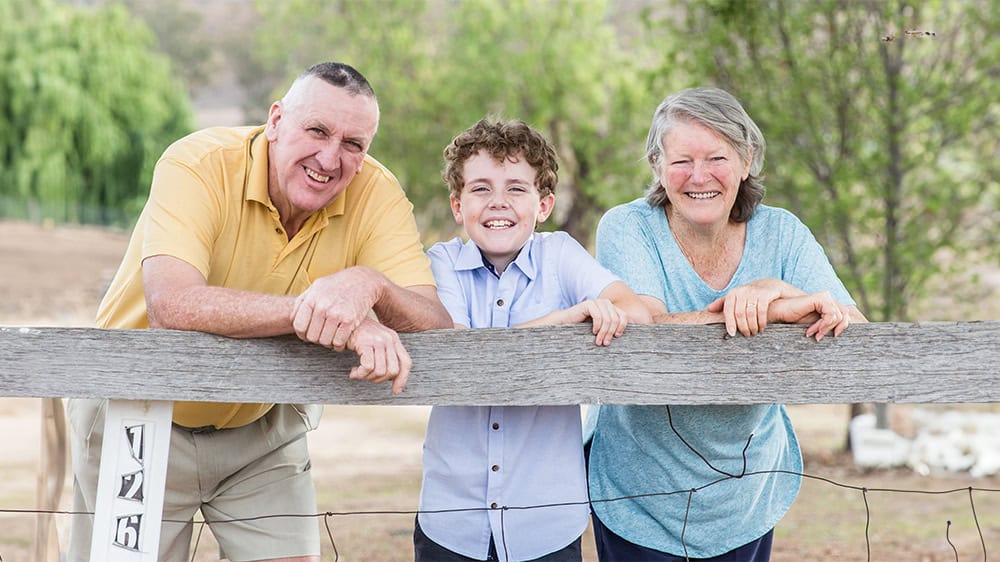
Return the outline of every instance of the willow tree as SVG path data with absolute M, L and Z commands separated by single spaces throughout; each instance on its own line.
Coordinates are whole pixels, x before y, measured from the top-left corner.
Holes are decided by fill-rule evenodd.
M 154 53 L 151 35 L 119 6 L 93 8 L 73 6 L 49 0 L 9 0 L 0 4 L 0 75 L 0 111 L 5 126 L 0 127 L 0 210 L 4 215 L 72 222 L 128 223 L 144 201 L 156 158 L 168 143 L 191 130 L 187 96 L 172 76 L 168 60 Z
M 992 0 L 913 2 L 905 0 L 866 1 L 715 0 L 691 5 L 683 18 L 664 18 L 653 27 L 674 34 L 688 46 L 679 57 L 664 61 L 671 69 L 682 64 L 705 82 L 722 86 L 742 100 L 767 136 L 768 200 L 788 207 L 808 223 L 829 253 L 842 278 L 870 320 L 908 321 L 911 303 L 923 295 L 929 279 L 941 271 L 946 258 L 975 252 L 997 263 L 998 178 L 1000 99 L 995 92 L 1000 76 L 1000 5 Z

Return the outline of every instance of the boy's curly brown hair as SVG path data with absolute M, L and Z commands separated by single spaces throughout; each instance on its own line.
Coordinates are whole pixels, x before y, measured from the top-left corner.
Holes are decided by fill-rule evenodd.
M 463 171 L 465 162 L 481 151 L 485 151 L 498 161 L 516 161 L 523 158 L 536 172 L 535 184 L 542 198 L 554 192 L 558 179 L 558 165 L 554 149 L 542 134 L 520 120 L 495 120 L 484 118 L 456 137 L 444 150 L 445 165 L 442 176 L 448 185 L 451 196 L 456 198 L 460 196 L 464 184 Z

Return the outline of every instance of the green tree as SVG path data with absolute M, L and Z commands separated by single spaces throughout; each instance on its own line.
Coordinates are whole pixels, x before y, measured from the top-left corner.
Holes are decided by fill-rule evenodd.
M 910 303 L 922 296 L 929 279 L 942 271 L 942 257 L 990 248 L 991 259 L 997 260 L 997 158 L 1000 154 L 997 131 L 1000 106 L 995 90 L 1000 70 L 1000 5 L 990 0 L 915 2 L 903 0 L 870 1 L 714 0 L 689 6 L 685 17 L 659 20 L 653 28 L 673 33 L 688 46 L 680 56 L 663 64 L 684 66 L 701 82 L 714 83 L 738 96 L 764 131 L 768 144 L 768 200 L 792 209 L 813 229 L 864 312 L 875 321 L 907 321 Z
M 269 93 L 259 89 L 254 101 L 260 113 L 286 88 L 287 82 L 308 65 L 326 60 L 334 60 L 351 64 L 369 79 L 379 99 L 381 115 L 379 130 L 370 152 L 396 174 L 415 206 L 422 226 L 435 224 L 446 215 L 440 204 L 440 174 L 441 150 L 449 139 L 434 111 L 434 99 L 446 86 L 438 83 L 433 49 L 444 39 L 440 19 L 431 13 L 425 0 L 387 0 L 375 2 L 297 0 L 281 3 L 259 1 L 258 44 L 243 76 L 282 74 L 286 82 L 271 81 Z M 434 206 L 426 205 L 431 194 Z M 288 34 L 287 29 L 296 29 L 296 33 Z
M 641 161 L 646 126 L 656 100 L 639 65 L 645 59 L 628 53 L 610 23 L 608 5 L 594 0 L 561 0 L 548 2 L 472 0 L 444 7 L 410 0 L 369 3 L 299 0 L 281 3 L 258 3 L 262 25 L 256 63 L 265 75 L 277 67 L 290 74 L 319 59 L 329 58 L 353 64 L 371 80 L 379 97 L 382 112 L 381 125 L 371 152 L 397 174 L 433 235 L 449 235 L 454 229 L 445 201 L 446 191 L 440 176 L 442 150 L 454 135 L 487 114 L 524 120 L 544 131 L 558 149 L 561 165 L 555 226 L 587 242 L 599 211 L 626 198 L 639 195 L 648 175 Z M 294 24 L 295 35 L 282 32 Z
M 439 65 L 446 70 L 439 83 L 447 98 L 438 112 L 454 134 L 487 113 L 524 120 L 545 132 L 557 151 L 561 165 L 554 228 L 567 231 L 583 242 L 589 242 L 597 217 L 608 207 L 641 194 L 650 173 L 642 161 L 648 120 L 659 98 L 641 64 L 650 59 L 641 41 L 629 48 L 608 20 L 611 10 L 605 2 L 590 0 L 568 0 L 545 2 L 522 0 L 500 3 L 487 0 L 469 0 L 449 13 L 450 40 Z
M 3 215 L 76 222 L 130 223 L 145 199 L 155 161 L 168 143 L 191 130 L 188 98 L 171 74 L 168 60 L 153 53 L 151 34 L 117 5 L 94 8 L 70 6 L 48 0 L 10 0 L 0 4 L 0 78 L 0 112 L 5 126 L 0 129 L 0 211 Z
M 215 72 L 217 64 L 213 56 L 217 39 L 204 25 L 205 16 L 192 6 L 194 0 L 174 0 L 167 2 L 159 0 L 104 0 L 108 2 L 121 2 L 136 17 L 142 20 L 154 35 L 160 51 L 169 57 L 173 63 L 174 70 L 185 83 L 189 91 L 196 91 L 210 83 Z M 236 6 L 230 5 L 225 7 L 232 11 Z M 214 4 L 222 4 L 217 0 Z

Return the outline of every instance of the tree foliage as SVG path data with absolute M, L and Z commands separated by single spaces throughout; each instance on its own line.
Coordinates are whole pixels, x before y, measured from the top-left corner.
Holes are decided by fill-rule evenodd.
M 44 0 L 10 0 L 0 4 L 0 79 L 0 111 L 5 126 L 0 129 L 0 210 L 4 215 L 78 222 L 129 222 L 146 197 L 154 162 L 167 144 L 190 130 L 190 114 L 187 97 L 172 77 L 168 60 L 151 52 L 151 36 L 143 25 L 129 18 L 123 8 L 112 6 L 90 9 Z
M 379 101 L 381 115 L 378 133 L 370 152 L 396 174 L 418 210 L 429 209 L 429 184 L 440 187 L 441 150 L 449 139 L 442 130 L 441 121 L 448 116 L 437 115 L 437 100 L 445 94 L 446 86 L 438 83 L 432 47 L 444 38 L 424 0 L 384 0 L 374 10 L 371 4 L 343 0 L 339 1 L 295 0 L 282 3 L 258 2 L 260 17 L 259 38 L 252 63 L 266 76 L 279 71 L 287 78 L 263 99 L 258 96 L 256 102 L 262 110 L 286 88 L 289 81 L 306 67 L 317 62 L 332 60 L 349 63 L 363 73 L 373 86 Z M 420 222 L 433 223 L 435 218 L 448 216 L 432 212 Z M 293 27 L 298 30 L 292 37 L 279 31 Z M 446 193 L 434 188 L 434 195 Z M 431 201 L 440 202 L 435 196 Z
M 1000 106 L 992 92 L 1000 72 L 1000 4 L 990 1 L 707 0 L 696 3 L 621 3 L 599 0 L 510 1 L 352 0 L 258 1 L 231 15 L 228 56 L 249 99 L 247 122 L 263 121 L 268 106 L 305 66 L 323 60 L 342 60 L 365 72 L 379 96 L 383 119 L 371 152 L 397 174 L 415 204 L 429 240 L 454 233 L 440 174 L 442 149 L 454 135 L 485 115 L 522 119 L 544 131 L 557 147 L 561 164 L 557 211 L 548 228 L 566 229 L 585 242 L 601 210 L 639 195 L 651 176 L 641 157 L 651 111 L 664 95 L 682 85 L 713 83 L 729 90 L 742 100 L 768 136 L 768 201 L 791 209 L 810 225 L 866 313 L 875 320 L 907 320 L 908 311 L 943 265 L 972 248 L 997 261 L 1000 154 L 996 132 Z M 52 216 L 61 220 L 96 220 L 88 209 L 138 208 L 144 196 L 152 163 L 165 145 L 189 129 L 188 109 L 165 60 L 151 53 L 155 39 L 119 7 L 83 8 L 47 1 L 11 0 L 0 4 L 0 57 L 0 109 L 7 125 L 0 133 L 0 212 Z M 186 20 L 197 4 L 120 0 L 162 25 L 160 46 L 181 64 L 202 52 L 196 36 L 172 34 L 168 22 Z M 221 32 L 203 40 L 216 46 L 226 39 Z M 647 16 L 648 27 L 637 26 L 639 10 Z
M 875 320 L 908 320 L 908 304 L 921 295 L 929 278 L 939 271 L 942 253 L 957 255 L 996 236 L 997 200 L 996 160 L 1000 153 L 997 133 L 1000 99 L 993 91 L 1000 76 L 1000 6 L 991 0 L 916 2 L 893 0 L 870 2 L 769 0 L 749 3 L 738 0 L 716 0 L 691 5 L 684 18 L 658 21 L 653 27 L 676 34 L 687 44 L 685 50 L 665 64 L 682 64 L 701 81 L 722 86 L 742 100 L 767 137 L 769 200 L 790 208 L 812 227 L 865 312 Z
M 184 81 L 189 91 L 196 91 L 209 84 L 215 72 L 216 62 L 212 54 L 216 50 L 215 37 L 204 26 L 204 16 L 191 5 L 195 0 L 102 0 L 106 2 L 121 2 L 133 16 L 144 21 L 155 37 L 160 51 L 169 57 L 172 62 L 175 73 Z M 215 4 L 220 4 L 220 0 L 215 0 Z
M 646 125 L 659 95 L 651 92 L 640 65 L 644 57 L 626 51 L 607 19 L 609 8 L 603 2 L 591 0 L 562 0 L 550 2 L 471 0 L 433 11 L 427 4 L 410 0 L 378 2 L 379 9 L 349 1 L 298 0 L 293 2 L 258 4 L 266 25 L 260 36 L 265 39 L 258 54 L 270 66 L 283 64 L 290 73 L 324 57 L 353 64 L 371 80 L 379 97 L 382 112 L 381 125 L 372 153 L 396 172 L 412 200 L 438 232 L 452 230 L 441 174 L 441 151 L 453 136 L 486 115 L 522 119 L 543 131 L 557 147 L 561 164 L 555 226 L 587 241 L 597 215 L 608 206 L 639 194 L 648 175 L 641 161 Z M 294 23 L 299 31 L 292 38 L 277 32 Z
M 587 243 L 598 214 L 608 207 L 640 194 L 649 172 L 641 162 L 646 126 L 659 95 L 652 91 L 642 72 L 643 51 L 627 51 L 613 26 L 608 23 L 609 5 L 593 0 L 551 2 L 513 1 L 500 4 L 489 0 L 465 1 L 450 13 L 451 44 L 441 57 L 446 73 L 440 83 L 450 85 L 447 104 L 439 113 L 452 115 L 451 131 L 456 132 L 488 113 L 524 120 L 543 131 L 556 148 L 561 165 L 555 228 L 567 231 Z

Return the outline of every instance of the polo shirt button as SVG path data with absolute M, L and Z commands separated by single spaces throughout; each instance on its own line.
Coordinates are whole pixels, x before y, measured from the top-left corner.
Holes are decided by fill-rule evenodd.
M 499 471 L 500 469 L 501 468 L 497 465 L 493 465 L 491 468 L 492 471 L 495 472 Z
M 283 232 L 281 228 L 277 228 L 276 226 L 275 231 L 278 234 L 283 234 Z
M 496 301 L 496 305 L 501 308 L 504 304 L 504 300 L 501 298 Z
M 490 504 L 491 509 L 496 509 L 498 506 L 498 504 L 494 502 Z
M 500 428 L 500 424 L 498 423 L 494 423 L 493 422 L 492 427 L 494 430 L 498 430 Z

